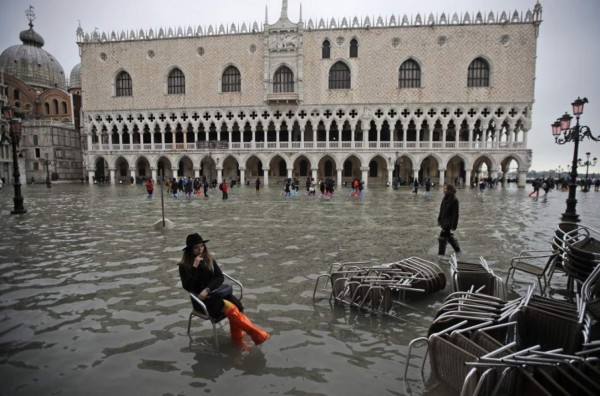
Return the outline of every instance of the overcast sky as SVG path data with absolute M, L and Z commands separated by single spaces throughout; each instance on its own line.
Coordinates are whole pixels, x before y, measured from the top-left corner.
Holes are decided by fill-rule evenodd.
M 266 6 L 268 10 L 268 23 L 274 23 L 280 16 L 282 0 L 172 0 L 165 2 L 142 0 L 107 0 L 99 1 L 75 0 L 2 0 L 0 50 L 20 44 L 19 33 L 27 28 L 26 9 L 32 4 L 36 14 L 34 28 L 45 40 L 44 49 L 60 61 L 68 78 L 71 70 L 79 61 L 75 32 L 80 22 L 84 32 L 92 32 L 96 27 L 101 32 L 169 27 L 177 27 L 242 24 L 264 23 Z M 543 19 L 538 40 L 533 125 L 528 136 L 528 148 L 533 150 L 532 170 L 540 171 L 565 167 L 572 160 L 573 144 L 555 145 L 551 132 L 550 124 L 566 111 L 572 112 L 570 103 L 579 96 L 589 98 L 580 122 L 590 127 L 596 136 L 600 136 L 600 44 L 600 0 L 542 0 Z M 446 14 L 481 11 L 485 13 L 532 9 L 537 0 L 422 0 L 416 1 L 376 0 L 288 0 L 288 16 L 292 22 L 298 21 L 301 3 L 304 21 L 337 18 L 396 16 L 447 12 Z M 580 146 L 580 158 L 588 151 L 600 158 L 600 144 L 587 139 Z M 595 170 L 600 172 L 600 163 Z

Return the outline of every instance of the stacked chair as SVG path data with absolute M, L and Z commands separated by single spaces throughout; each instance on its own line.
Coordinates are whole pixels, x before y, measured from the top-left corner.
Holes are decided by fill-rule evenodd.
M 588 303 L 597 303 L 600 279 L 600 266 L 597 266 L 582 287 L 583 294 L 576 297 L 574 302 L 559 301 L 534 295 L 535 285 L 529 288 L 526 296 L 506 301 L 474 291 L 452 293 L 445 301 L 429 328 L 427 337 L 417 338 L 409 344 L 404 376 L 406 378 L 414 346 L 424 342 L 427 346 L 421 369 L 422 376 L 428 355 L 433 377 L 461 395 L 529 395 L 600 395 L 600 341 L 593 338 L 594 315 L 587 308 Z
M 442 269 L 435 263 L 416 257 L 411 257 L 398 261 L 374 266 L 367 262 L 335 263 L 331 265 L 328 273 L 317 277 L 313 294 L 313 300 L 316 300 L 318 289 L 328 294 L 330 302 L 338 303 L 365 310 L 369 312 L 385 314 L 399 318 L 393 309 L 397 305 L 404 305 L 403 301 L 410 295 L 421 294 L 430 294 L 444 289 L 446 285 L 446 278 Z
M 594 269 L 600 262 L 600 233 L 586 226 L 580 225 L 575 228 L 565 233 L 563 237 L 563 264 L 565 272 L 574 279 L 579 286 L 588 278 Z
M 503 299 L 505 295 L 505 289 L 502 281 L 492 270 L 483 256 L 476 260 L 458 260 L 455 254 L 452 254 L 450 260 L 453 291 L 465 291 L 472 287 L 476 288 L 481 293 L 496 297 Z

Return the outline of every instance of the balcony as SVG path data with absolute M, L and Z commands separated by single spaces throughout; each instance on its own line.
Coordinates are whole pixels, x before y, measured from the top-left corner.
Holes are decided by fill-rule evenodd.
M 267 102 L 270 104 L 283 104 L 290 103 L 297 104 L 299 101 L 299 94 L 292 92 L 286 92 L 284 93 L 271 93 L 267 94 Z

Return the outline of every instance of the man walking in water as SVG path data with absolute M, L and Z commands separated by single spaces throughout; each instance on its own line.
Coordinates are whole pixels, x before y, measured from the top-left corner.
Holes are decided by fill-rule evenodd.
M 437 221 L 442 230 L 438 238 L 439 246 L 438 255 L 442 256 L 445 255 L 446 247 L 449 242 L 457 254 L 461 252 L 458 242 L 454 237 L 452 231 L 456 230 L 458 224 L 459 214 L 459 202 L 455 195 L 456 191 L 455 187 L 451 184 L 445 184 L 443 188 L 444 196 L 442 200 Z

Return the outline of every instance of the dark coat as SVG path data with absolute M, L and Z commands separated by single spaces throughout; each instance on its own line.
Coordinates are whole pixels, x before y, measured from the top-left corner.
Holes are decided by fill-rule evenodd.
M 438 217 L 438 223 L 444 231 L 452 230 L 456 230 L 458 224 L 459 216 L 459 202 L 457 198 L 452 194 L 446 194 L 442 200 Z
M 213 261 L 213 271 L 210 271 L 206 266 L 202 264 L 195 268 L 188 269 L 184 264 L 179 264 L 179 272 L 183 288 L 187 291 L 198 296 L 206 287 L 211 291 L 216 289 L 224 283 L 224 275 L 214 259 Z M 203 301 L 211 317 L 217 317 L 222 313 L 224 305 L 223 299 L 209 296 Z M 201 309 L 195 301 L 192 301 L 195 309 L 201 311 Z

